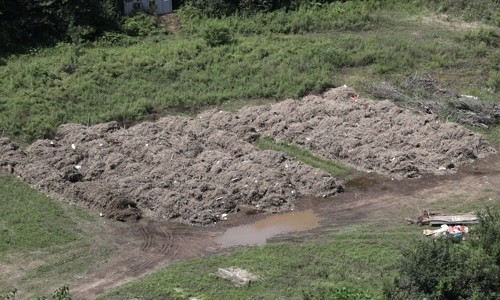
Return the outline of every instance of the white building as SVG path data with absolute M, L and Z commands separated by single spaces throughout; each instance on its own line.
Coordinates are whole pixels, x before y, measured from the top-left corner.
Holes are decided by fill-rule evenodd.
M 172 0 L 124 0 L 124 14 L 127 15 L 131 14 L 134 11 L 140 10 L 149 11 L 153 11 L 160 15 L 166 14 L 172 12 Z

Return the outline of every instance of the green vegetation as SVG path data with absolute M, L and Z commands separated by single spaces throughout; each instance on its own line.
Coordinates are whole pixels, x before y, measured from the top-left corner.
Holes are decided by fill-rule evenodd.
M 387 285 L 384 292 L 387 299 L 497 299 L 500 295 L 500 211 L 494 211 L 488 209 L 480 214 L 481 220 L 480 224 L 474 227 L 469 237 L 464 242 L 453 237 L 427 240 L 422 240 L 418 244 L 406 249 L 403 253 L 403 257 L 398 264 L 398 276 L 391 285 Z
M 388 82 L 397 86 L 413 74 L 430 74 L 445 88 L 463 94 L 475 95 L 488 105 L 498 101 L 498 78 L 500 59 L 498 52 L 500 29 L 491 25 L 486 28 L 468 26 L 459 16 L 451 15 L 444 21 L 430 18 L 426 7 L 419 4 L 393 3 L 378 1 L 348 1 L 321 5 L 305 6 L 289 11 L 282 10 L 245 16 L 239 14 L 215 19 L 205 17 L 202 12 L 191 6 L 184 6 L 177 14 L 182 27 L 176 35 L 166 35 L 156 28 L 157 23 L 143 14 L 124 19 L 121 25 L 130 35 L 114 32 L 106 33 L 95 42 L 79 44 L 59 44 L 54 48 L 34 49 L 30 53 L 6 58 L 0 68 L 0 133 L 24 142 L 53 136 L 58 125 L 69 122 L 87 124 L 116 120 L 123 126 L 169 113 L 194 113 L 208 106 L 255 99 L 273 99 L 296 98 L 311 93 L 319 93 L 333 86 L 348 84 L 361 92 L 370 93 L 369 86 L 382 82 Z
M 20 182 L 11 176 L 4 173 L 0 172 L 0 213 L 0 253 L 4 253 L 14 251 L 23 251 L 39 249 L 66 244 L 77 239 L 76 230 L 76 224 L 69 219 L 64 211 L 56 202 L 44 195 L 38 192 L 34 192 L 29 186 Z
M 338 177 L 343 175 L 347 172 L 347 168 L 340 164 L 333 161 L 321 158 L 312 154 L 308 151 L 300 148 L 297 146 L 284 142 L 277 142 L 270 137 L 266 137 L 258 140 L 254 143 L 260 150 L 270 150 L 279 151 L 284 153 L 290 156 L 295 159 L 311 166 L 315 168 L 318 168 L 330 174 L 334 177 Z
M 35 298 L 38 300 L 45 300 L 49 299 L 56 300 L 71 300 L 72 298 L 71 294 L 69 292 L 69 286 L 65 285 L 55 290 L 50 299 L 44 296 L 39 296 Z M 0 294 L 0 300 L 14 300 L 16 299 L 16 295 L 18 291 L 17 289 L 14 289 L 3 295 Z
M 14 299 L 13 287 L 17 288 L 25 297 L 30 294 L 38 295 L 51 293 L 50 287 L 61 285 L 76 274 L 82 274 L 91 269 L 96 261 L 109 255 L 109 249 L 101 245 L 98 249 L 89 241 L 90 235 L 79 227 L 83 224 L 88 224 L 96 219 L 85 210 L 57 202 L 43 194 L 34 190 L 11 175 L 0 170 L 0 264 L 6 267 L 6 273 L 0 274 L 0 299 Z M 9 277 L 12 273 L 11 267 L 16 265 L 15 270 L 22 270 L 17 281 Z M 64 294 L 64 286 L 57 291 Z M 54 297 L 51 299 L 67 299 Z

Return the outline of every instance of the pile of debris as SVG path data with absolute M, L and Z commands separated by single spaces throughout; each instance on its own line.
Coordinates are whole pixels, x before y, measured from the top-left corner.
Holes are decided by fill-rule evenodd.
M 194 118 L 169 116 L 154 122 L 146 122 L 126 129 L 113 122 L 91 126 L 69 124 L 60 126 L 53 140 L 38 140 L 24 150 L 7 138 L 0 138 L 0 165 L 34 187 L 59 198 L 103 211 L 109 216 L 119 220 L 136 219 L 141 215 L 191 224 L 212 224 L 244 208 L 258 208 L 269 213 L 292 209 L 298 196 L 305 195 L 329 198 L 344 190 L 343 183 L 323 171 L 297 161 L 279 152 L 258 150 L 251 142 L 266 136 L 304 148 L 325 159 L 336 160 L 360 170 L 388 175 L 395 179 L 414 178 L 426 174 L 440 174 L 454 172 L 457 167 L 495 151 L 483 137 L 453 123 L 440 122 L 434 115 L 419 116 L 388 101 L 377 101 L 361 98 L 349 87 L 341 87 L 328 91 L 320 96 L 308 96 L 300 100 L 288 100 L 268 106 L 245 107 L 236 112 L 207 111 Z
M 230 267 L 226 269 L 219 268 L 217 272 L 212 275 L 231 282 L 234 286 L 240 287 L 248 285 L 257 280 L 258 278 L 257 276 L 241 268 Z
M 455 238 L 461 239 L 464 235 L 468 233 L 469 229 L 466 225 L 475 224 L 479 224 L 479 217 L 475 214 L 442 215 L 439 213 L 432 213 L 428 210 L 423 210 L 420 216 L 415 219 L 407 218 L 405 219 L 411 224 L 416 224 L 419 226 L 428 225 L 433 226 L 440 225 L 439 229 L 431 230 L 433 229 L 427 229 L 423 230 L 423 234 L 427 236 L 433 236 L 435 237 L 444 236 L 448 234 L 452 235 Z

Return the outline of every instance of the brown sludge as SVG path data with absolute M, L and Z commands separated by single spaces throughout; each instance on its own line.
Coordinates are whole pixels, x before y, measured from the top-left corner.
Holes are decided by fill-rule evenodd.
M 106 209 L 117 199 L 124 199 L 130 203 L 136 203 L 146 216 L 175 220 L 183 223 L 206 224 L 218 221 L 223 213 L 235 212 L 244 206 L 258 207 L 268 211 L 288 210 L 293 207 L 294 199 L 299 195 L 330 197 L 343 190 L 343 184 L 323 171 L 292 160 L 283 154 L 272 151 L 259 151 L 250 143 L 260 136 L 270 135 L 279 140 L 285 140 L 305 148 L 322 157 L 337 160 L 361 170 L 377 172 L 398 179 L 421 176 L 422 174 L 451 172 L 458 166 L 495 151 L 483 137 L 452 123 L 441 123 L 432 115 L 418 116 L 387 101 L 378 102 L 352 97 L 355 93 L 352 89 L 341 87 L 327 92 L 321 96 L 308 96 L 299 101 L 290 99 L 270 106 L 246 107 L 234 113 L 212 110 L 201 114 L 195 118 L 165 117 L 156 122 L 146 122 L 127 129 L 121 128 L 114 122 L 88 127 L 80 125 L 64 125 L 60 127 L 54 140 L 38 140 L 24 151 L 6 139 L 0 139 L 0 165 L 12 165 L 16 174 L 35 187 L 62 198 L 92 207 Z

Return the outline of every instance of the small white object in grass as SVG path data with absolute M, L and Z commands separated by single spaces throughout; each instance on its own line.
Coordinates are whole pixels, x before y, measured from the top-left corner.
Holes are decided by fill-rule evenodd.
M 441 166 L 440 165 L 439 170 L 444 171 L 442 170 L 446 170 L 446 167 L 445 166 Z
M 221 215 L 221 219 L 223 220 L 227 220 L 227 218 L 228 214 L 224 213 L 222 214 Z
M 292 196 L 293 195 L 296 193 L 293 189 L 291 192 Z
M 99 147 L 102 147 L 104 145 L 101 143 L 100 142 Z
M 79 165 L 77 165 L 73 167 L 77 170 L 80 170 L 81 168 L 81 166 Z
M 145 144 L 146 147 L 150 146 L 148 145 L 150 144 Z
M 99 213 L 100 218 L 101 217 L 104 217 L 104 214 L 103 213 Z
M 257 209 L 260 205 L 258 204 L 256 205 Z
M 75 144 L 71 144 L 71 147 L 74 151 L 76 149 L 76 145 Z

